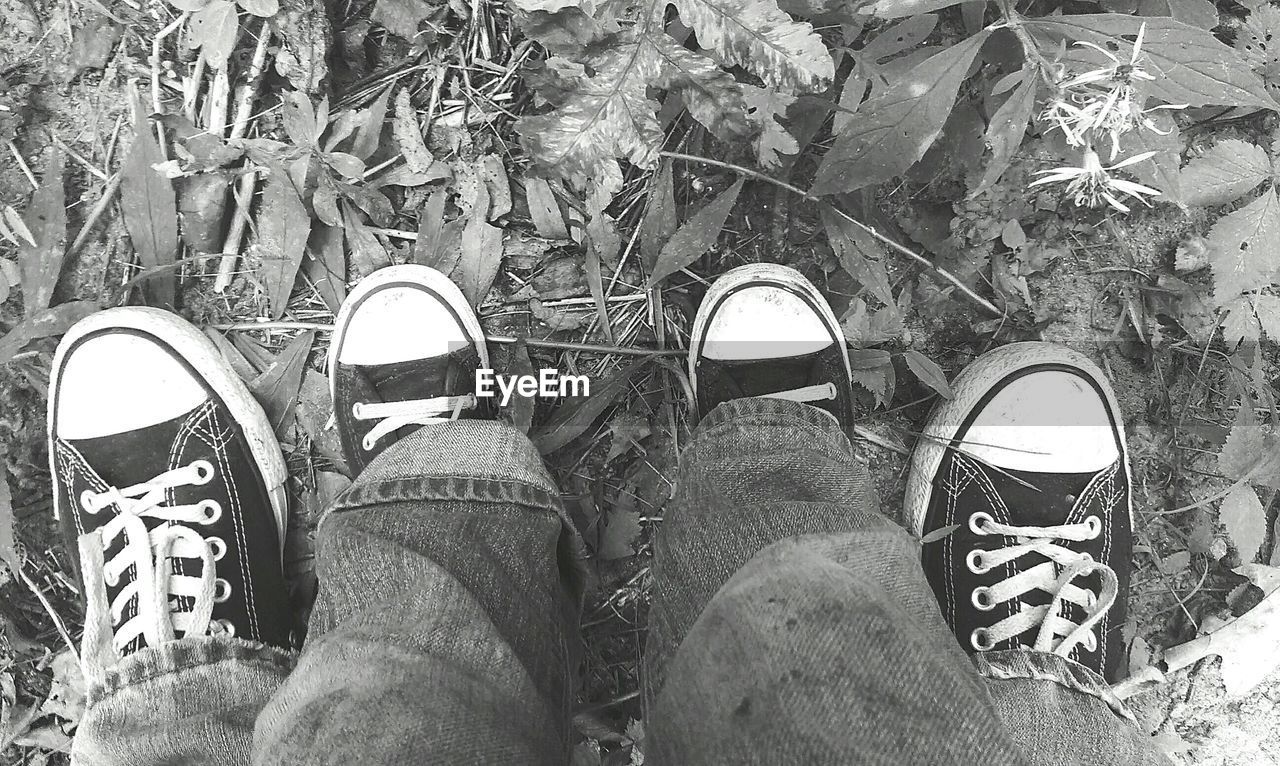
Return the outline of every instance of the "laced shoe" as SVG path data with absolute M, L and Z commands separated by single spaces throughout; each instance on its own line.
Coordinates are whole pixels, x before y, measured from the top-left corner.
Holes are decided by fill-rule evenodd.
M 799 271 L 779 264 L 750 264 L 732 269 L 715 280 L 699 307 L 690 336 L 689 374 L 696 402 L 696 415 L 700 418 L 725 401 L 746 397 L 764 397 L 793 400 L 822 409 L 847 428 L 853 421 L 852 373 L 841 327 L 825 298 Z
M 1026 647 L 1066 657 L 1112 679 L 1121 659 L 1132 546 L 1130 475 L 1122 418 L 1113 392 L 1100 369 L 1083 356 L 1064 347 L 1046 343 L 1015 343 L 987 353 L 968 366 L 953 382 L 954 398 L 936 407 L 914 453 L 904 502 L 907 526 L 922 536 L 955 525 L 955 531 L 923 546 L 922 563 L 945 617 L 963 647 L 972 653 Z
M 273 431 L 261 408 L 206 336 L 176 315 L 156 309 L 131 307 L 102 311 L 76 324 L 60 343 L 53 362 L 49 391 L 48 434 L 55 509 L 84 586 L 86 612 L 83 657 L 90 668 L 104 668 L 125 655 L 183 637 L 215 633 L 288 648 L 291 621 L 282 569 L 282 544 L 286 522 L 285 465 Z
M 490 417 L 492 404 L 475 396 L 476 370 L 490 365 L 485 339 L 476 314 L 457 287 L 445 275 L 429 267 L 409 264 L 382 268 L 361 281 L 340 307 L 329 352 L 330 385 L 335 417 L 346 459 L 357 473 L 385 449 L 420 426 L 463 417 Z

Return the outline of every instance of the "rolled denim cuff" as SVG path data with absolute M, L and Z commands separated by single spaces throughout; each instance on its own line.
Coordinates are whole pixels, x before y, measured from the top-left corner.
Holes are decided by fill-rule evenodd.
M 227 666 L 227 678 L 239 677 L 232 669 L 236 667 L 253 669 L 283 678 L 290 673 L 297 659 L 297 653 L 262 643 L 226 636 L 201 636 L 175 640 L 141 650 L 126 656 L 106 671 L 101 678 L 90 679 L 86 695 L 87 706 L 91 707 L 122 689 L 183 672 L 190 669 L 218 665 Z
M 1027 679 L 1051 681 L 1079 693 L 1093 696 L 1105 702 L 1117 715 L 1130 721 L 1136 721 L 1135 717 L 1112 691 L 1110 685 L 1094 671 L 1072 660 L 1053 653 L 1028 650 L 1004 650 L 977 653 L 972 657 L 978 671 L 982 677 L 1000 680 Z
M 805 427 L 841 446 L 847 450 L 849 446 L 848 438 L 839 424 L 830 414 L 813 406 L 788 400 L 763 397 L 747 397 L 723 402 L 702 418 L 697 429 L 699 433 L 713 431 L 727 424 L 736 425 L 766 424 L 773 425 L 793 425 Z

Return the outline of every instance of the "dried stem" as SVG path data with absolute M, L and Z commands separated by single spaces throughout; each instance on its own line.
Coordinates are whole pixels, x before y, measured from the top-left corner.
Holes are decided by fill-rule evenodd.
M 123 173 L 117 172 L 110 177 L 100 198 L 88 215 L 84 223 L 67 251 L 65 256 L 69 258 L 77 254 L 87 241 L 93 229 L 114 200 L 120 188 Z
M 926 267 L 939 277 L 953 285 L 958 291 L 984 310 L 999 318 L 1004 313 L 994 305 L 974 292 L 951 273 L 927 259 L 881 234 L 874 228 L 859 221 L 832 204 L 793 185 L 745 167 L 700 156 L 674 152 L 663 151 L 659 155 L 673 159 L 714 166 L 769 183 L 789 191 L 809 201 L 825 205 L 847 222 L 859 228 L 894 251 L 921 265 Z

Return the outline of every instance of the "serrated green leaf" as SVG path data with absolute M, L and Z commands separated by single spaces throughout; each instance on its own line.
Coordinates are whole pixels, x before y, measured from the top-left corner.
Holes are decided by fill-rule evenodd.
M 1262 330 L 1273 343 L 1280 343 L 1280 297 L 1273 295 L 1258 295 L 1255 306 L 1258 319 Z
M 852 121 L 825 156 L 816 176 L 811 193 L 821 195 L 850 191 L 886 181 L 904 172 L 923 156 L 939 134 L 954 104 L 958 88 L 965 78 L 969 67 L 990 32 L 984 31 L 926 59 L 884 93 L 865 104 L 860 112 L 866 118 Z
M 621 157 L 640 167 L 649 167 L 656 158 L 663 137 L 656 115 L 659 104 L 648 97 L 647 84 L 657 76 L 660 63 L 646 37 L 633 31 L 622 32 L 602 51 L 587 58 L 585 62 L 593 74 L 582 74 L 557 84 L 564 94 L 561 104 L 550 114 L 523 118 L 516 122 L 516 129 L 534 159 L 544 168 L 564 177 L 612 176 L 619 174 L 614 157 Z
M 1209 32 L 1166 17 L 1138 17 L 1121 14 L 1084 14 L 1027 19 L 1023 24 L 1035 35 L 1049 38 L 1055 46 L 1060 41 L 1087 41 L 1105 48 L 1109 46 L 1130 51 L 1141 26 L 1146 25 L 1142 53 L 1144 57 L 1143 67 L 1157 77 L 1149 85 L 1151 95 L 1170 104 L 1241 106 L 1254 106 L 1273 110 L 1279 108 L 1268 94 L 1261 78 L 1254 74 L 1236 52 L 1218 40 Z M 1099 53 L 1090 60 L 1103 58 Z
M 275 15 L 279 9 L 279 4 L 278 0 L 237 0 L 238 5 L 250 14 L 263 18 L 269 18 Z
M 983 176 L 977 188 L 970 192 L 970 197 L 975 196 L 993 187 L 1010 164 L 1023 139 L 1034 107 L 1036 94 L 1040 79 L 1031 67 L 1025 65 L 1022 70 L 1022 82 L 995 112 L 984 135 L 984 141 L 991 151 L 991 158 L 987 161 Z
M 1138 0 L 1138 16 L 1167 16 L 1194 27 L 1210 30 L 1219 24 L 1218 13 L 1214 3 L 1209 0 Z
M 1262 147 L 1237 139 L 1228 139 L 1219 142 L 1203 155 L 1189 162 L 1181 172 L 1184 202 L 1189 205 L 1204 206 L 1221 205 L 1239 198 L 1271 176 L 1271 162 Z
M 1218 472 L 1236 481 L 1246 480 L 1252 483 L 1280 489 L 1280 437 L 1249 420 L 1249 416 L 1242 414 L 1243 420 L 1233 426 L 1223 447 L 1217 458 Z
M 1246 297 L 1242 296 L 1227 303 L 1223 309 L 1222 330 L 1224 342 L 1229 349 L 1235 349 L 1242 341 L 1258 342 L 1260 326 L 1252 306 Z
M 820 213 L 828 241 L 842 268 L 885 305 L 893 305 L 891 287 L 884 263 L 887 252 L 883 244 L 826 206 L 821 206 Z
M 1210 261 L 1214 279 L 1213 299 L 1220 308 L 1242 293 L 1253 291 L 1270 284 L 1280 258 L 1280 203 L 1274 190 L 1267 190 L 1255 200 L 1218 220 L 1211 229 L 1208 237 Z
M 746 108 L 741 87 L 723 72 L 715 62 L 678 44 L 667 35 L 653 34 L 646 38 L 660 64 L 652 82 L 653 86 L 681 93 L 692 116 L 718 138 L 726 140 L 749 133 L 751 124 L 745 117 Z
M 743 91 L 751 119 L 759 125 L 760 133 L 757 139 L 757 160 L 763 168 L 776 169 L 782 165 L 782 155 L 796 155 L 799 151 L 799 145 L 787 130 L 782 121 L 790 105 L 795 102 L 796 97 L 778 91 L 772 88 L 759 88 L 749 85 L 743 85 Z
M 668 241 L 659 254 L 648 284 L 651 288 L 670 275 L 687 266 L 713 246 L 717 240 L 728 216 L 736 202 L 744 182 L 740 179 L 689 218 Z
M 945 374 L 940 366 L 923 354 L 913 349 L 908 349 L 903 355 L 908 367 L 919 380 L 944 398 L 949 400 L 955 396 Z
M 730 65 L 742 66 L 760 77 L 766 84 L 787 92 L 813 92 L 823 90 L 834 77 L 834 62 L 825 45 L 810 24 L 796 21 L 779 9 L 775 0 L 673 0 L 683 21 L 694 30 L 700 46 L 716 53 L 720 59 Z
M 1223 500 L 1219 508 L 1219 520 L 1225 527 L 1243 562 L 1252 562 L 1261 547 L 1267 533 L 1266 512 L 1253 488 L 1246 485 L 1237 487 Z

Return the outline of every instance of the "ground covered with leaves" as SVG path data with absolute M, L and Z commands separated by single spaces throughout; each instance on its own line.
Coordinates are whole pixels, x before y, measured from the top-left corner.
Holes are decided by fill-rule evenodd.
M 887 513 L 896 515 L 911 446 L 933 402 L 951 394 L 948 380 L 985 349 L 1020 339 L 1058 340 L 1093 356 L 1111 376 L 1124 409 L 1134 465 L 1135 562 L 1126 639 L 1132 681 L 1120 686 L 1144 727 L 1178 763 L 1251 764 L 1280 762 L 1280 578 L 1276 509 L 1280 462 L 1275 385 L 1280 317 L 1280 199 L 1274 186 L 1280 164 L 1280 10 L 1257 0 L 1138 0 L 995 2 L 936 0 L 510 0 L 506 3 L 453 0 L 0 0 L 0 472 L 0 746 L 5 764 L 63 763 L 84 699 L 73 653 L 82 613 L 77 584 L 52 522 L 44 418 L 49 366 L 58 335 L 90 311 L 126 303 L 169 307 L 204 328 L 266 408 L 287 454 L 292 505 L 286 564 L 301 627 L 316 587 L 310 541 L 319 511 L 350 482 L 330 419 L 323 359 L 334 314 L 349 286 L 380 266 L 413 261 L 447 272 L 479 309 L 499 370 L 555 369 L 592 378 L 589 398 L 516 402 L 503 414 L 535 439 L 590 547 L 576 765 L 641 763 L 644 743 L 637 692 L 648 602 L 651 545 L 690 426 L 683 354 L 693 313 L 710 279 L 735 265 L 766 260 L 798 267 L 827 293 L 851 345 L 862 415 L 851 436 L 871 467 Z

